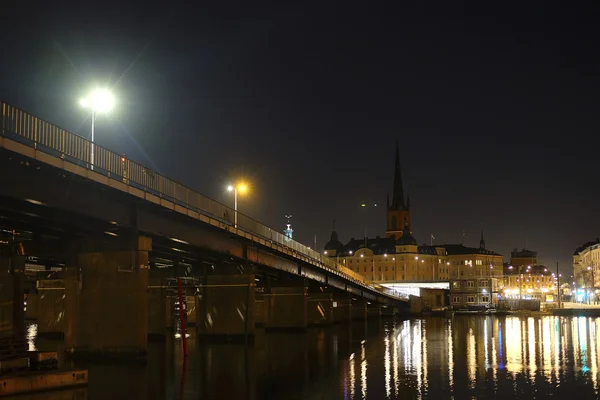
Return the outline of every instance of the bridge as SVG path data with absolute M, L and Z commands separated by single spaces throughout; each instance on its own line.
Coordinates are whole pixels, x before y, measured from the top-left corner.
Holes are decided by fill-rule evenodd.
M 14 289 L 3 293 L 14 297 L 12 332 L 20 334 L 23 328 L 20 322 L 18 304 L 27 257 L 60 259 L 66 267 L 48 283 L 48 274 L 38 273 L 36 296 L 29 296 L 28 312 L 35 307 L 40 331 L 64 331 L 66 345 L 76 354 L 145 353 L 148 335 L 166 335 L 169 281 L 183 277 L 185 295 L 195 303 L 193 311 L 199 335 L 220 337 L 252 337 L 257 324 L 269 329 L 305 329 L 308 325 L 350 321 L 385 314 L 409 313 L 409 302 L 406 296 L 372 283 L 336 262 L 239 212 L 235 225 L 229 219 L 236 211 L 142 165 L 8 104 L 1 102 L 2 122 L 0 146 L 0 265 L 11 274 L 0 274 L 0 285 Z M 10 310 L 0 311 L 0 336 L 7 331 L 6 318 Z

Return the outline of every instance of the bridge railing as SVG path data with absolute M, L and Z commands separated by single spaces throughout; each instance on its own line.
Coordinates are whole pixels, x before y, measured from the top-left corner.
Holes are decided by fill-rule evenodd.
M 269 242 L 278 244 L 284 248 L 293 250 L 294 255 L 322 268 L 333 272 L 366 287 L 374 289 L 373 285 L 368 285 L 363 277 L 339 264 L 335 261 L 304 245 L 287 237 L 282 233 L 263 224 L 242 213 L 237 212 L 237 226 L 234 227 L 235 211 L 231 208 L 199 193 L 117 153 L 92 143 L 85 138 L 56 126 L 6 103 L 2 103 L 2 135 L 43 152 L 60 158 L 108 177 L 122 182 L 177 205 L 206 216 L 213 221 L 218 221 L 223 229 L 238 233 L 245 232 Z M 92 165 L 92 145 L 94 152 L 94 160 Z M 393 295 L 383 290 L 379 290 L 389 295 Z

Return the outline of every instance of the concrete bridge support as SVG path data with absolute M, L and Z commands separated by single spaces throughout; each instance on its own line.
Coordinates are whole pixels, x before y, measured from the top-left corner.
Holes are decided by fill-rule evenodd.
M 24 340 L 24 297 L 23 282 L 25 259 L 20 256 L 2 256 L 0 259 L 0 340 L 8 339 L 15 340 Z
M 30 291 L 27 295 L 26 302 L 27 300 L 25 315 L 26 320 L 38 320 L 39 299 L 38 292 Z M 39 330 L 38 333 L 39 335 Z
M 271 287 L 271 293 L 264 295 L 265 303 L 265 329 L 269 330 L 305 330 L 307 327 L 307 288 L 303 286 L 286 286 L 284 287 Z
M 359 321 L 366 320 L 367 318 L 367 301 L 363 298 L 357 298 L 356 300 L 352 300 L 352 321 Z
M 392 318 L 398 315 L 398 307 L 391 305 L 385 305 L 381 307 L 381 316 L 385 318 Z
M 165 287 L 167 279 L 172 275 L 171 269 L 165 268 L 154 268 L 149 270 L 148 285 L 148 340 L 162 341 L 166 339 L 167 331 L 167 290 Z
M 38 331 L 38 335 L 42 337 L 48 337 L 63 338 L 67 327 L 67 303 L 65 285 L 65 281 L 61 279 L 55 279 L 53 280 L 39 280 L 37 284 L 38 286 L 37 300 L 28 305 L 28 315 L 30 307 L 37 317 Z
M 333 323 L 333 294 L 319 292 L 309 294 L 307 300 L 307 325 L 328 325 Z
M 265 302 L 263 293 L 255 293 L 255 326 L 259 327 L 263 327 L 265 323 Z
M 372 304 L 367 304 L 367 318 L 372 319 L 380 318 L 382 314 L 382 308 L 381 304 L 375 303 L 370 303 Z
M 67 305 L 67 329 L 65 333 L 65 343 L 69 353 L 75 357 L 127 358 L 138 357 L 145 357 L 147 349 L 148 317 L 148 253 L 151 249 L 151 238 L 137 236 L 112 246 L 95 251 L 85 246 L 76 257 L 77 271 L 71 271 L 72 275 L 65 280 Z M 97 244 L 90 241 L 92 247 Z
M 348 323 L 352 321 L 352 299 L 348 293 L 335 293 L 333 299 L 333 317 L 335 323 Z
M 198 334 L 218 338 L 233 338 L 246 336 L 253 338 L 255 331 L 254 313 L 255 303 L 255 274 L 239 274 L 237 275 L 208 275 L 205 289 L 196 304 Z

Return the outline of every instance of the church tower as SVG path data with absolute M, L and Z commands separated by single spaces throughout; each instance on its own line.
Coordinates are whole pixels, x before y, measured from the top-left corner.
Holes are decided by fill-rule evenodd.
M 393 194 L 391 204 L 388 195 L 387 204 L 387 226 L 386 233 L 387 237 L 393 237 L 397 239 L 401 238 L 406 227 L 410 233 L 411 229 L 410 212 L 410 200 L 408 195 L 405 202 L 404 196 L 401 172 L 398 142 L 396 145 L 395 166 L 393 190 Z

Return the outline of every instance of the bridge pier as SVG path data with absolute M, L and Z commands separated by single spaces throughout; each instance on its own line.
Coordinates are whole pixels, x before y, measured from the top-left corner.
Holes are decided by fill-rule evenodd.
M 371 304 L 367 304 L 367 318 L 371 319 L 374 318 L 380 318 L 382 314 L 382 308 L 381 304 L 371 302 Z
M 167 290 L 165 287 L 167 280 L 171 275 L 171 270 L 167 268 L 154 268 L 149 270 L 148 277 L 148 340 L 165 341 L 167 333 Z
M 333 317 L 335 323 L 350 323 L 352 320 L 352 300 L 350 294 L 343 292 L 345 293 L 335 293 L 333 300 Z
M 303 286 L 296 286 L 271 287 L 270 293 L 264 295 L 265 313 L 265 329 L 270 330 L 305 330 L 307 327 L 307 288 Z
M 141 358 L 146 357 L 148 325 L 148 253 L 151 249 L 151 238 L 136 236 L 131 241 L 123 240 L 114 247 L 93 251 L 88 248 L 78 254 L 76 264 L 78 271 L 76 276 L 73 270 L 70 277 L 65 281 L 67 305 L 67 329 L 65 333 L 65 342 L 67 350 L 73 357 L 84 358 Z M 89 242 L 94 247 L 100 243 Z
M 352 300 L 351 306 L 352 312 L 352 321 L 361 321 L 367 319 L 367 301 L 363 298 L 357 298 L 356 300 Z
M 333 294 L 329 293 L 318 292 L 316 293 L 309 293 L 307 300 L 307 325 L 328 325 L 333 323 Z
M 398 307 L 391 305 L 388 304 L 381 307 L 381 316 L 387 318 L 392 318 L 398 315 Z
M 197 334 L 216 338 L 226 338 L 231 339 L 247 337 L 253 339 L 255 332 L 254 312 L 255 304 L 255 274 L 240 274 L 236 275 L 211 275 L 207 277 L 205 290 L 196 305 L 197 319 Z
M 48 337 L 63 338 L 67 327 L 67 303 L 65 287 L 65 280 L 59 279 L 51 280 L 37 280 L 37 299 L 27 306 L 29 315 L 29 308 L 37 308 L 31 312 L 37 316 L 38 332 L 38 336 L 43 337 Z
M 10 339 L 20 341 L 24 340 L 24 292 L 23 288 L 25 259 L 21 256 L 2 256 L 0 259 L 0 339 Z

